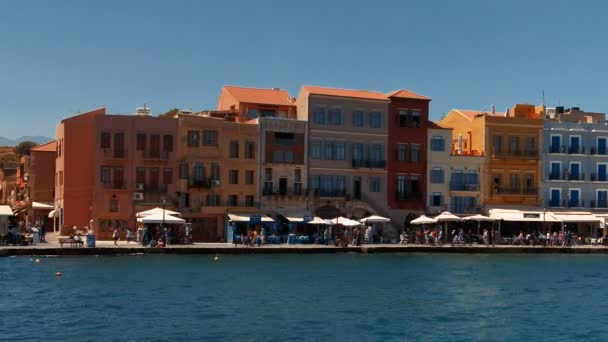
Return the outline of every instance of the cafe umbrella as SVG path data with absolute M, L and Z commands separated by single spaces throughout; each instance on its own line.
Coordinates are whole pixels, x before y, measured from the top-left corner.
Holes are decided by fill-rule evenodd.
M 434 218 L 437 222 L 442 223 L 444 223 L 445 234 L 446 238 L 448 237 L 447 222 L 458 222 L 463 220 L 459 217 L 447 211 L 445 211 L 440 214 Z
M 480 226 L 481 222 L 496 221 L 493 218 L 479 214 L 471 216 L 465 217 L 464 216 L 463 220 L 468 221 L 476 221 L 477 223 L 477 235 L 481 234 L 480 233 Z

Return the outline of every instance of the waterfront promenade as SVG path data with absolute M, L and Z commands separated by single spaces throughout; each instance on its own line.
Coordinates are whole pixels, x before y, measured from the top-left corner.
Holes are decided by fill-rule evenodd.
M 577 254 L 608 254 L 608 247 L 588 245 L 580 245 L 568 247 L 523 246 L 501 245 L 487 247 L 483 245 L 452 245 L 435 246 L 415 244 L 366 244 L 359 246 L 339 247 L 314 244 L 301 244 L 291 245 L 287 244 L 265 245 L 258 247 L 248 247 L 226 243 L 196 243 L 189 245 L 173 245 L 163 248 L 144 247 L 140 244 L 121 241 L 116 245 L 111 241 L 96 241 L 96 248 L 78 247 L 71 247 L 67 244 L 61 247 L 55 236 L 47 236 L 47 243 L 41 243 L 31 246 L 0 246 L 0 256 L 27 255 L 51 255 L 62 256 L 95 255 L 156 254 L 320 254 L 343 253 L 469 253 L 473 254 L 498 253 L 554 253 Z

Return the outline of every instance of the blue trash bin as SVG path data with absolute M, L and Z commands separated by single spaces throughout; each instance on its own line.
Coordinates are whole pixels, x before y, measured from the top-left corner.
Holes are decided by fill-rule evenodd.
M 90 235 L 86 235 L 86 243 L 87 247 L 94 248 L 96 245 L 96 236 L 92 234 L 88 234 Z

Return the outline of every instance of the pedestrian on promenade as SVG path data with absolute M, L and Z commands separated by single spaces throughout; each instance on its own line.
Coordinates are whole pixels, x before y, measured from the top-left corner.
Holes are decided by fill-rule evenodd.
M 327 228 L 325 228 L 323 234 L 323 240 L 324 238 L 325 245 L 329 245 L 329 232 Z
M 119 235 L 118 226 L 117 227 L 116 226 L 112 235 L 112 237 L 114 241 L 114 245 L 117 245 L 117 243 L 119 239 Z
M 260 233 L 261 244 L 266 244 L 266 233 L 264 228 L 262 226 Z
M 149 237 L 149 234 L 148 229 L 145 225 L 142 230 L 142 239 L 141 237 L 142 246 L 147 246 Z
M 128 245 L 132 240 L 133 239 L 132 232 L 128 227 L 126 230 L 126 239 Z

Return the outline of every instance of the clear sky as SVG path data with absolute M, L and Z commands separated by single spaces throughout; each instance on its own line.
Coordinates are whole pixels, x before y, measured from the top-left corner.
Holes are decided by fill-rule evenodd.
M 57 121 L 80 112 L 106 105 L 111 113 L 131 113 L 146 102 L 155 114 L 174 108 L 214 109 L 222 85 L 286 88 L 295 97 L 303 84 L 386 91 L 404 87 L 431 97 L 431 117 L 435 120 L 452 108 L 489 110 L 493 103 L 498 111 L 516 103 L 541 103 L 544 89 L 547 105 L 579 106 L 588 111 L 608 111 L 607 92 L 608 29 L 605 22 L 608 5 L 601 1 L 491 1 L 487 0 L 439 1 L 428 0 L 368 1 L 325 0 L 289 1 L 178 1 L 125 0 L 83 1 L 19 1 L 0 2 L 0 136 L 15 138 L 22 135 L 54 135 Z

